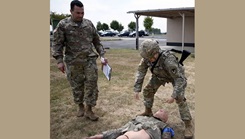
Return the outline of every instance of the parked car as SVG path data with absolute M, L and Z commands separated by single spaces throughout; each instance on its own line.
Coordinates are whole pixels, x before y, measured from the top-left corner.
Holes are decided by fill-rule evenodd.
M 110 37 L 115 36 L 116 36 L 116 33 L 115 33 L 111 31 L 106 31 L 101 34 L 102 37 L 107 36 L 112 36 Z
M 126 36 L 128 37 L 130 33 L 129 31 L 125 31 L 118 34 L 119 37 Z
M 147 33 L 143 30 L 142 30 L 138 31 L 139 38 L 140 37 L 145 36 L 149 36 L 148 33 Z M 135 37 L 136 35 L 136 31 L 134 31 L 128 35 L 130 36 L 128 37 Z
M 96 32 L 100 35 L 98 36 L 100 36 L 104 33 L 101 31 Z

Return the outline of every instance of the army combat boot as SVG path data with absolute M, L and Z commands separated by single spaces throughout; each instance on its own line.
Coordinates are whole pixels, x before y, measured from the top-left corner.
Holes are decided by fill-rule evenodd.
M 77 115 L 77 117 L 81 117 L 84 116 L 84 106 L 82 102 L 80 105 L 79 103 L 79 109 Z
M 137 115 L 138 116 L 153 116 L 153 114 L 151 108 L 146 108 L 145 106 L 145 112 L 142 113 Z
M 85 117 L 86 117 L 93 121 L 97 121 L 99 118 L 100 117 L 96 116 L 92 110 L 92 107 L 88 105 L 86 106 Z
M 186 120 L 185 122 L 184 120 L 185 126 L 185 139 L 191 139 L 193 136 L 193 126 L 191 120 Z

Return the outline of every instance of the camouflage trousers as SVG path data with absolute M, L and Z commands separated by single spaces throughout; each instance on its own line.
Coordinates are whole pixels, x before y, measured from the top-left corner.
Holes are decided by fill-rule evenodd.
M 67 78 L 69 82 L 72 89 L 73 96 L 74 98 L 74 102 L 77 104 L 83 103 L 85 101 L 86 104 L 92 106 L 93 108 L 96 104 L 96 103 L 98 96 L 98 87 L 97 83 L 98 79 L 98 70 L 96 62 L 97 57 L 93 57 L 86 59 L 72 64 L 66 63 L 66 70 Z
M 144 104 L 146 108 L 152 108 L 154 101 L 154 96 L 160 86 L 163 85 L 163 86 L 165 85 L 167 81 L 161 80 L 159 80 L 156 76 L 152 76 L 151 78 L 145 87 L 144 86 L 143 92 L 144 100 Z M 189 108 L 187 104 L 185 96 L 184 97 L 185 92 L 185 88 L 184 86 L 183 90 L 179 91 L 182 93 L 180 93 L 176 102 L 178 106 L 180 115 L 182 120 L 191 120 L 192 118 L 190 113 Z

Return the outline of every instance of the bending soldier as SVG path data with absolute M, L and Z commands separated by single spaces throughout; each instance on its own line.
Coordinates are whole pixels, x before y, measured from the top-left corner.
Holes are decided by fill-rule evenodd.
M 185 94 L 185 89 L 187 85 L 186 78 L 184 72 L 184 68 L 178 61 L 177 57 L 169 52 L 168 50 L 161 50 L 157 41 L 151 39 L 147 39 L 142 42 L 140 46 L 140 54 L 142 58 L 139 64 L 134 87 L 135 97 L 137 99 L 139 99 L 139 92 L 141 92 L 143 81 L 149 67 L 152 73 L 150 80 L 144 88 L 143 91 L 145 111 L 138 115 L 147 116 L 152 116 L 152 108 L 154 100 L 154 96 L 160 86 L 163 85 L 163 86 L 167 83 L 172 83 L 173 87 L 173 92 L 171 96 L 167 101 L 167 103 L 174 103 L 174 99 L 178 105 L 180 115 L 185 124 L 185 137 L 190 139 L 193 135 L 192 122 L 192 118 L 186 101 Z

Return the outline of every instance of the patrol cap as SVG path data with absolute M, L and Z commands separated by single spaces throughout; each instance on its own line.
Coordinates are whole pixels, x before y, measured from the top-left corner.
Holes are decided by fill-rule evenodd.
M 159 53 L 161 49 L 160 49 L 158 41 L 154 39 L 147 39 L 143 41 L 140 46 L 140 53 L 141 57 L 146 58 L 144 59 L 149 59 L 153 57 L 154 57 L 154 56 L 158 51 Z

